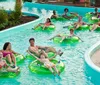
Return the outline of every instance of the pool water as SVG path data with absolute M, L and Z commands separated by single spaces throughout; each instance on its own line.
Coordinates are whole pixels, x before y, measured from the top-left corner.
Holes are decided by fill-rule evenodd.
M 91 77 L 92 76 L 87 76 L 85 70 L 86 70 L 85 66 L 84 57 L 85 52 L 94 44 L 100 39 L 100 33 L 98 32 L 81 31 L 76 33 L 84 42 L 82 42 L 72 45 L 65 45 L 63 46 L 55 44 L 51 41 L 47 40 L 50 38 L 55 35 L 59 33 L 63 33 L 67 32 L 69 35 L 69 33 L 68 29 L 63 29 L 63 26 L 67 25 L 77 20 L 71 20 L 73 21 L 61 22 L 57 22 L 55 23 L 56 29 L 54 32 L 46 33 L 48 32 L 36 32 L 30 28 L 27 27 L 23 30 L 16 32 L 16 31 L 12 33 L 10 33 L 10 35 L 8 30 L 8 34 L 3 34 L 5 35 L 0 36 L 0 49 L 2 49 L 3 44 L 8 41 L 12 43 L 12 46 L 13 50 L 22 54 L 25 55 L 27 54 L 26 51 L 29 45 L 29 41 L 28 43 L 29 38 L 34 37 L 36 40 L 36 44 L 42 46 L 52 46 L 56 48 L 57 50 L 60 49 L 65 53 L 62 56 L 62 57 L 57 56 L 57 59 L 63 61 L 63 62 L 65 65 L 65 69 L 61 74 L 59 78 L 59 76 L 47 75 L 40 75 L 30 72 L 28 66 L 31 61 L 26 59 L 25 62 L 20 65 L 19 65 L 21 69 L 21 72 L 19 76 L 15 78 L 0 78 L 0 85 L 98 85 L 100 84 L 96 82 L 92 82 Z M 50 13 L 52 12 L 44 12 L 47 10 L 42 10 L 44 14 L 44 18 L 45 17 L 43 21 L 52 14 Z

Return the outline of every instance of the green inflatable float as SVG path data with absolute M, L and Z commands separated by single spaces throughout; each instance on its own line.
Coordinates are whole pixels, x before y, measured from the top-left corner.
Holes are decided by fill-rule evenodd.
M 87 14 L 85 15 L 87 19 L 90 19 L 93 15 L 92 16 L 91 12 L 87 12 L 89 13 L 85 13 Z
M 63 22 L 66 21 L 70 20 L 61 16 L 57 17 L 59 18 L 54 18 L 50 19 L 53 21 L 51 22 L 61 21 Z M 69 15 L 70 19 L 77 18 L 77 16 L 71 14 Z
M 36 58 L 33 58 L 35 57 L 29 54 L 27 54 L 26 57 L 26 59 L 32 60 L 36 60 Z M 49 59 L 50 58 L 56 54 L 52 52 L 49 52 L 48 55 Z
M 80 31 L 81 29 L 83 31 L 91 29 L 90 28 L 90 26 L 88 25 L 83 25 L 77 29 L 75 29 Z M 68 26 L 69 31 L 70 29 L 74 28 L 74 26 Z
M 15 56 L 17 64 L 19 64 L 23 62 L 24 62 L 25 59 L 23 55 L 19 54 L 15 54 Z
M 37 61 L 32 61 L 34 62 L 30 63 L 29 68 L 31 72 L 39 74 L 44 74 L 42 75 L 47 74 L 51 74 L 51 71 L 50 73 L 49 69 L 46 68 L 43 64 L 36 60 Z M 60 61 L 59 63 L 57 60 L 53 60 L 50 62 L 54 62 L 52 63 L 56 64 L 57 69 L 61 72 L 64 71 L 65 66 L 63 62 Z
M 66 35 L 66 39 L 64 40 L 62 41 L 64 42 L 59 42 L 63 39 L 60 37 L 55 37 L 53 40 L 54 43 L 61 44 L 68 44 L 80 42 L 82 41 L 76 36 L 68 37 L 68 35 Z
M 43 29 L 43 25 L 39 26 L 34 30 L 38 31 L 51 31 L 55 30 L 56 27 L 53 25 L 51 25 L 47 27 L 46 26 L 44 30 Z
M 93 24 L 97 23 L 100 19 L 98 18 L 96 17 L 98 16 L 95 16 L 89 12 L 90 13 L 86 13 L 86 17 L 91 25 L 92 24 Z
M 20 73 L 20 69 L 17 73 L 13 72 L 0 72 L 0 77 L 3 78 L 13 78 L 19 75 Z
M 62 21 L 63 22 L 69 20 L 63 17 L 57 17 L 59 18 L 54 18 L 50 19 L 53 21 L 51 22 Z

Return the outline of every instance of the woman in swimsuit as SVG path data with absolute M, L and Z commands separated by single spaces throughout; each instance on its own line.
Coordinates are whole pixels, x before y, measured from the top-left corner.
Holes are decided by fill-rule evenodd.
M 46 22 L 45 23 L 41 23 L 37 25 L 34 29 L 38 28 L 38 27 L 43 25 L 43 30 L 47 27 L 51 25 L 52 25 L 50 18 L 47 18 Z
M 46 68 L 48 68 L 55 76 L 55 71 L 59 76 L 60 74 L 60 73 L 57 69 L 55 64 L 50 61 L 51 60 L 56 57 L 56 53 L 55 56 L 51 57 L 53 58 L 48 58 L 48 55 L 43 51 L 40 52 L 40 57 L 39 58 L 33 54 L 30 54 L 33 56 L 42 63 L 43 63 Z M 54 70 L 53 71 L 53 69 L 54 69 Z
M 18 72 L 19 68 L 20 67 L 16 67 L 16 69 L 14 68 L 10 68 L 12 67 L 8 66 L 5 60 L 3 60 L 3 54 L 4 53 L 0 52 L 0 72 L 3 72 L 5 70 L 9 72 Z
M 16 66 L 16 59 L 14 55 L 15 54 L 19 54 L 15 52 L 11 49 L 11 43 L 10 42 L 6 42 L 3 47 L 3 50 L 0 51 L 3 53 L 3 57 L 7 59 L 7 60 L 13 68 L 14 67 Z M 13 65 L 13 63 L 14 63 L 14 64 Z

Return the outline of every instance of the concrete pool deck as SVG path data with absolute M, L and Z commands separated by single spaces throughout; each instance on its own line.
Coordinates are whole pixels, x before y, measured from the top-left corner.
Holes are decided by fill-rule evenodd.
M 91 59 L 96 66 L 100 67 L 100 49 L 96 51 L 91 57 Z
M 100 73 L 100 55 L 99 57 L 100 53 L 100 41 L 98 42 L 90 48 L 88 48 L 90 49 L 86 51 L 85 55 L 84 59 L 85 57 L 85 62 L 86 62 L 88 66 L 99 73 Z

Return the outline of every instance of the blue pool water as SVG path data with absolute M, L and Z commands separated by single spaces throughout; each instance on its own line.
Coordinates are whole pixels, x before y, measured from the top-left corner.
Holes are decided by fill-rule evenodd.
M 84 55 L 85 53 L 88 49 L 89 48 L 99 40 L 100 40 L 100 33 L 98 32 L 81 31 L 76 33 L 84 42 L 81 42 L 77 44 L 73 45 L 69 45 L 63 46 L 57 45 L 47 40 L 50 38 L 55 35 L 59 33 L 65 32 L 69 33 L 68 29 L 63 29 L 63 26 L 70 24 L 68 23 L 72 23 L 77 20 L 71 20 L 73 21 L 69 21 L 62 23 L 63 22 L 59 22 L 55 23 L 56 29 L 55 31 L 50 33 L 42 32 L 35 32 L 35 31 L 31 29 L 36 23 L 30 26 L 26 26 L 25 28 L 21 27 L 20 26 L 20 30 L 14 31 L 13 31 L 9 33 L 9 31 L 5 33 L 5 32 L 0 35 L 0 49 L 2 49 L 3 44 L 7 41 L 11 42 L 12 43 L 12 47 L 15 51 L 20 53 L 24 55 L 26 55 L 26 51 L 29 45 L 29 41 L 28 43 L 29 38 L 34 37 L 36 40 L 36 44 L 42 46 L 52 46 L 56 48 L 57 50 L 60 49 L 64 52 L 63 56 L 61 57 L 58 56 L 57 59 L 63 61 L 65 65 L 65 70 L 61 73 L 60 77 L 51 75 L 40 75 L 32 73 L 29 71 L 28 66 L 31 61 L 27 60 L 25 60 L 25 62 L 23 64 L 19 65 L 21 69 L 21 72 L 19 76 L 15 78 L 11 79 L 12 78 L 0 78 L 0 85 L 100 85 L 100 83 L 97 82 L 92 80 L 92 76 L 90 74 L 89 77 L 86 73 L 86 70 L 88 70 L 88 67 L 87 69 L 85 68 Z M 39 14 L 42 16 L 42 14 L 44 15 L 43 19 L 43 23 L 45 19 L 44 17 L 48 17 L 52 14 L 50 13 L 52 12 L 41 9 L 43 10 L 40 10 L 44 13 L 38 13 Z M 98 77 L 94 78 L 97 79 L 98 79 Z

